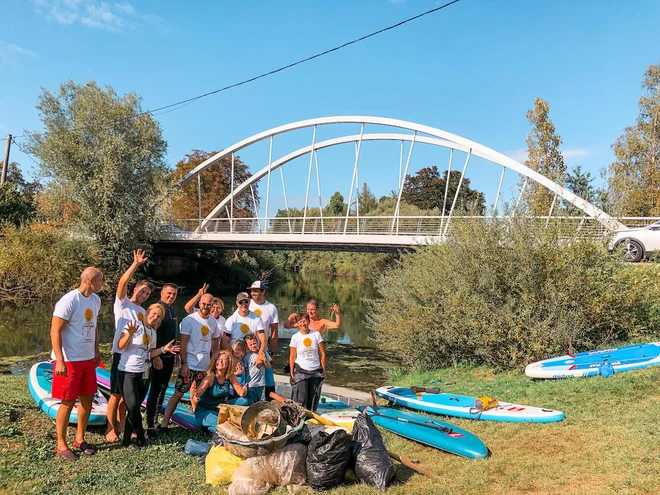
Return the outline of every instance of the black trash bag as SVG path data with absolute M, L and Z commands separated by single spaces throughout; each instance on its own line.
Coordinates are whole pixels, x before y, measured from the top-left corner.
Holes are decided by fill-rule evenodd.
M 315 490 L 319 491 L 332 489 L 343 482 L 352 454 L 352 436 L 343 430 L 337 430 L 329 434 L 322 431 L 318 435 L 314 435 L 309 445 L 306 461 L 307 473 L 307 483 Z
M 361 481 L 382 491 L 386 490 L 387 485 L 393 478 L 395 474 L 395 469 L 380 433 L 369 416 L 363 413 L 358 415 L 353 427 L 353 452 L 356 476 Z
M 301 443 L 305 445 L 309 445 L 310 441 L 311 441 L 312 437 L 311 433 L 307 424 L 305 424 L 297 434 L 292 437 L 287 441 L 287 445 L 295 443 Z

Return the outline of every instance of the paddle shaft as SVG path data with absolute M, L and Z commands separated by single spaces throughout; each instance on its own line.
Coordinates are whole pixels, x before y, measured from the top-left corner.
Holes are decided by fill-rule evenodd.
M 303 409 L 307 416 L 312 418 L 318 421 L 322 424 L 328 426 L 339 426 L 332 421 L 325 418 L 307 409 L 303 408 Z M 287 399 L 279 395 L 274 392 L 272 392 L 268 395 L 275 400 L 282 402 L 286 402 Z
M 407 423 L 415 425 L 422 426 L 438 430 L 439 431 L 450 433 L 452 430 L 449 428 L 439 425 L 437 425 L 431 422 L 425 422 L 427 423 L 422 422 L 414 421 L 403 418 L 397 417 L 393 417 L 386 415 L 380 414 L 377 409 L 377 407 L 372 406 L 373 413 L 374 415 Z
M 444 478 L 414 463 L 413 461 L 406 458 L 402 457 L 395 453 L 388 451 L 390 457 L 408 467 L 419 473 L 428 477 L 436 479 L 442 479 Z

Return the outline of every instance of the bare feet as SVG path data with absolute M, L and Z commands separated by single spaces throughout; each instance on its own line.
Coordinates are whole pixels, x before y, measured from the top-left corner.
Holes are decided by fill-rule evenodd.
M 105 439 L 107 443 L 116 443 L 120 441 L 119 437 L 113 432 L 110 432 L 105 435 Z

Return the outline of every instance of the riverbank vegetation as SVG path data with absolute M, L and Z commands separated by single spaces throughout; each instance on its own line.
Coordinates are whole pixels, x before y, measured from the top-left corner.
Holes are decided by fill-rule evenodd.
M 623 263 L 609 255 L 603 242 L 590 238 L 565 237 L 557 227 L 535 228 L 522 217 L 486 224 L 463 224 L 446 243 L 425 247 L 405 256 L 378 281 L 379 298 L 371 302 L 369 318 L 381 346 L 400 353 L 401 359 L 411 367 L 432 369 L 463 363 L 484 364 L 500 368 L 518 368 L 541 358 L 620 342 L 657 337 L 660 330 L 660 264 L 636 266 Z
M 394 483 L 387 491 L 393 494 L 481 494 L 489 492 L 514 494 L 541 493 L 594 494 L 656 493 L 658 484 L 656 468 L 660 460 L 655 432 L 660 419 L 660 404 L 657 399 L 657 385 L 660 375 L 660 367 L 613 375 L 610 379 L 595 378 L 554 381 L 531 381 L 519 373 L 510 372 L 494 375 L 490 369 L 461 367 L 420 374 L 392 373 L 390 383 L 399 385 L 438 386 L 448 391 L 479 396 L 487 395 L 520 403 L 559 409 L 565 412 L 566 420 L 552 424 L 527 424 L 480 422 L 451 418 L 450 422 L 475 434 L 489 446 L 492 455 L 487 460 L 468 460 L 426 447 L 381 430 L 389 450 L 419 462 L 441 476 L 442 480 L 430 480 L 400 465 Z M 26 376 L 0 374 L 3 396 L 0 402 L 0 491 L 8 493 L 66 493 L 133 494 L 159 492 L 187 494 L 221 493 L 223 486 L 213 489 L 205 483 L 204 467 L 193 457 L 183 454 L 183 445 L 188 438 L 202 439 L 202 435 L 175 428 L 168 436 L 157 439 L 137 453 L 103 443 L 103 428 L 92 428 L 87 440 L 101 448 L 96 456 L 82 458 L 78 463 L 65 463 L 54 456 L 54 424 L 38 407 L 29 395 Z M 357 483 L 331 491 L 331 495 L 356 495 L 381 493 Z M 284 494 L 286 490 L 280 489 L 271 493 Z

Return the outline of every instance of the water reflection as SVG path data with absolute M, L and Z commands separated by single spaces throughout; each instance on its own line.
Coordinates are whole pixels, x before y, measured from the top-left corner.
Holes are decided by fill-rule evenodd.
M 328 342 L 363 345 L 368 343 L 371 333 L 364 325 L 364 316 L 366 309 L 364 298 L 373 297 L 374 291 L 371 285 L 344 278 L 333 278 L 320 274 L 286 273 L 286 279 L 272 286 L 267 293 L 267 298 L 278 307 L 281 323 L 292 312 L 304 311 L 307 300 L 314 297 L 320 304 L 319 313 L 322 318 L 330 318 L 330 305 L 335 302 L 340 305 L 342 312 L 342 329 L 327 332 L 325 337 Z M 49 332 L 54 303 L 37 302 L 23 307 L 0 303 L 0 357 L 30 355 L 49 351 L 51 346 Z M 104 300 L 99 314 L 99 335 L 101 344 L 111 342 L 114 331 L 114 324 L 111 301 Z M 243 289 L 237 287 L 236 294 L 220 294 L 226 305 L 223 314 L 226 318 L 235 310 L 235 295 Z M 180 294 L 174 304 L 180 319 L 185 315 L 183 307 L 191 294 Z M 281 337 L 290 337 L 294 331 L 281 329 Z

